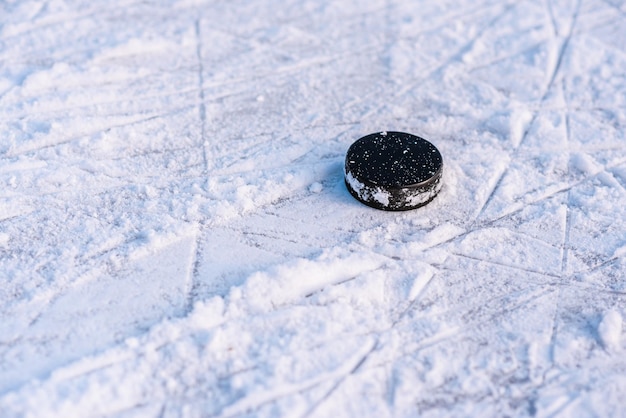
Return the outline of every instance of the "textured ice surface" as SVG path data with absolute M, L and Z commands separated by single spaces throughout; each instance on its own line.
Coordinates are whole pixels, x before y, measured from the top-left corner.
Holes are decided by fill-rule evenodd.
M 477 1 L 348 1 L 190 0 L 140 1 L 24 0 L 0 2 L 0 416 L 240 417 L 621 416 L 626 408 L 626 360 L 623 334 L 626 284 L 626 3 L 617 0 Z M 446 159 L 441 192 L 429 205 L 411 212 L 381 212 L 364 207 L 346 192 L 342 169 L 346 150 L 358 137 L 383 130 L 412 132 L 433 141 Z

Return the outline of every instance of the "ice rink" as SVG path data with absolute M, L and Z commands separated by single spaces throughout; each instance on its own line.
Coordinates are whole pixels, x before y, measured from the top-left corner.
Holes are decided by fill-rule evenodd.
M 626 0 L 425 1 L 221 0 L 0 0 L 0 417 L 332 417 L 626 417 L 626 343 L 623 336 L 626 307 Z M 343 168 L 347 147 L 365 134 L 389 130 L 409 132 L 432 141 L 444 156 L 443 190 L 427 207 L 405 212 L 384 212 L 361 204 L 346 191 Z

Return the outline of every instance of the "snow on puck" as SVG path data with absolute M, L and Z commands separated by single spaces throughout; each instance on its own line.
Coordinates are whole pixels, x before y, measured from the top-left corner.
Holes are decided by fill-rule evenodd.
M 356 199 L 369 206 L 379 209 L 391 211 L 400 211 L 414 209 L 427 204 L 437 195 L 442 186 L 441 180 L 443 168 L 443 161 L 439 150 L 427 140 L 411 134 L 400 132 L 381 132 L 364 136 L 352 144 L 348 150 L 345 162 L 345 182 L 348 190 Z

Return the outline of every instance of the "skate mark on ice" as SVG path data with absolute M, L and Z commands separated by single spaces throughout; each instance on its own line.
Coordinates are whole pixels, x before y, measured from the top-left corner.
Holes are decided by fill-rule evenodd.
M 360 352 L 347 362 L 345 366 L 339 368 L 334 370 L 300 382 L 288 384 L 284 384 L 276 388 L 266 390 L 260 393 L 255 393 L 237 400 L 229 405 L 225 406 L 220 414 L 213 416 L 221 418 L 228 418 L 258 410 L 262 406 L 276 401 L 287 396 L 302 392 L 332 380 L 339 381 L 339 383 L 349 376 L 356 372 L 367 358 L 374 350 L 376 346 L 376 341 L 370 340 Z
M 426 81 L 443 72 L 447 68 L 459 60 L 465 52 L 469 51 L 476 42 L 488 29 L 492 27 L 510 11 L 516 4 L 510 3 L 505 6 L 503 11 L 498 14 L 486 24 L 467 42 L 457 49 L 449 56 L 440 61 L 429 70 L 426 75 L 420 77 L 416 80 L 400 90 L 394 96 L 395 100 L 402 98 Z M 362 119 L 367 119 L 377 113 L 386 106 L 386 103 L 381 103 L 365 114 Z
M 468 233 L 482 228 L 482 227 L 491 225 L 496 222 L 521 211 L 522 210 L 527 207 L 549 199 L 559 194 L 570 191 L 572 189 L 578 186 L 596 178 L 603 173 L 609 171 L 613 168 L 622 165 L 626 160 L 626 158 L 617 161 L 612 164 L 603 166 L 598 170 L 590 175 L 552 191 L 550 191 L 546 194 L 525 202 L 514 204 L 509 207 L 509 210 L 496 218 L 484 221 L 477 225 L 473 224 L 468 232 Z M 532 194 L 535 190 L 527 193 L 526 195 Z M 547 186 L 544 190 L 549 188 Z
M 206 112 L 204 86 L 204 66 L 202 52 L 202 48 L 203 44 L 202 39 L 201 24 L 201 18 L 197 18 L 194 23 L 194 27 L 196 40 L 196 53 L 198 68 L 198 114 L 200 121 L 200 145 L 202 148 L 202 152 L 204 164 L 204 168 L 203 173 L 206 177 L 204 184 L 205 193 L 208 191 L 208 186 L 210 166 L 208 152 L 209 154 L 209 145 L 207 142 L 207 129 Z
M 573 35 L 576 25 L 581 6 L 582 0 L 578 0 L 577 3 L 576 8 L 572 17 L 568 32 L 563 41 L 559 50 L 554 68 L 551 71 L 548 84 L 545 89 L 544 93 L 541 99 L 541 103 L 544 103 L 551 89 L 555 82 L 557 76 L 561 70 L 562 65 L 564 56 L 567 51 Z
M 358 372 L 359 369 L 364 365 L 371 353 L 375 351 L 379 345 L 379 341 L 377 339 L 372 345 L 371 343 L 371 348 L 366 351 L 358 361 L 354 367 L 347 373 L 339 378 L 327 392 L 304 413 L 300 418 L 306 418 L 310 416 L 331 397 L 348 378 Z
M 530 295 L 524 300 L 512 306 L 507 306 L 503 309 L 497 310 L 477 319 L 464 321 L 462 325 L 457 326 L 440 331 L 436 334 L 422 339 L 416 344 L 405 343 L 399 352 L 395 352 L 391 358 L 387 358 L 374 363 L 368 367 L 362 370 L 366 371 L 395 364 L 408 357 L 414 357 L 425 350 L 432 348 L 444 343 L 457 339 L 469 338 L 474 335 L 476 327 L 492 322 L 496 319 L 501 318 L 504 314 L 509 313 L 521 308 L 525 307 L 528 303 L 546 296 L 555 290 L 550 288 L 548 289 L 541 289 Z
M 493 260 L 483 259 L 459 253 L 451 252 L 450 254 L 455 256 L 486 263 L 495 265 L 503 267 L 514 270 L 537 274 L 553 278 L 560 278 L 560 275 L 544 271 L 534 269 L 517 265 L 514 265 Z
M 548 16 L 550 20 L 552 27 L 553 35 L 554 37 L 558 36 L 558 26 L 555 17 L 553 8 L 551 2 L 551 0 L 543 0 L 545 9 L 546 9 L 546 13 Z
M 571 187 L 567 192 L 566 200 L 565 201 L 566 207 L 562 245 L 561 274 L 566 274 L 568 267 L 568 261 L 570 246 L 570 236 L 572 217 L 572 213 Z M 568 158 L 569 161 L 571 158 L 571 123 L 569 110 L 565 110 L 565 136 Z M 561 82 L 561 86 L 566 102 L 567 100 L 565 82 Z M 569 165 L 568 166 L 567 171 L 568 177 L 570 170 Z
M 114 129 L 129 127 L 159 119 L 166 116 L 172 116 L 177 113 L 182 112 L 190 108 L 189 106 L 185 106 L 185 107 L 162 114 L 153 115 L 139 119 L 114 125 L 105 126 L 95 130 L 82 132 L 71 137 L 49 144 L 40 144 L 42 145 L 33 144 L 34 146 L 14 152 L 9 152 L 4 156 L 7 158 L 14 158 L 22 156 L 30 156 L 35 155 L 39 152 L 48 149 L 54 149 L 86 137 L 92 136 L 96 134 L 110 131 Z
M 201 227 L 197 234 L 197 235 L 193 249 L 193 257 L 191 261 L 191 267 L 187 281 L 186 292 L 187 296 L 184 310 L 186 315 L 189 315 L 193 309 L 193 306 L 196 298 L 199 285 L 198 282 L 199 269 L 201 262 L 201 255 L 203 248 L 203 243 L 202 238 L 203 234 L 203 230 Z
M 626 11 L 625 11 L 618 5 L 609 0 L 600 0 L 604 3 L 610 7 L 615 10 L 619 13 L 620 17 L 626 20 Z
M 504 178 L 511 169 L 511 163 L 519 157 L 519 150 L 525 142 L 531 130 L 534 126 L 539 116 L 544 110 L 544 104 L 555 82 L 557 76 L 561 69 L 563 58 L 572 37 L 574 28 L 578 17 L 581 1 L 579 0 L 575 11 L 572 17 L 569 31 L 558 52 L 554 68 L 550 70 L 549 76 L 549 80 L 545 88 L 540 101 L 539 108 L 533 111 L 532 117 L 525 129 L 518 143 L 514 144 L 510 156 L 510 162 L 507 166 L 498 176 L 494 186 L 485 202 L 481 207 L 478 214 L 472 223 L 472 226 L 482 215 L 491 202 L 495 194 L 498 190 Z

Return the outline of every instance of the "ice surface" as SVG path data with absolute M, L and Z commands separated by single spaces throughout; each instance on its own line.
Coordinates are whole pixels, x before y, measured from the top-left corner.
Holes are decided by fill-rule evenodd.
M 622 316 L 617 310 L 611 310 L 605 313 L 598 327 L 598 333 L 603 344 L 607 349 L 614 350 L 620 348 L 622 327 Z
M 155 1 L 20 0 L 0 2 L 0 416 L 228 417 L 621 416 L 626 408 L 626 360 L 623 356 L 626 279 L 626 3 L 614 0 L 448 1 L 253 1 L 173 0 Z M 440 194 L 428 205 L 412 212 L 390 213 L 368 208 L 351 197 L 344 184 L 343 163 L 348 146 L 364 134 L 400 130 L 428 138 L 441 151 L 445 164 Z

